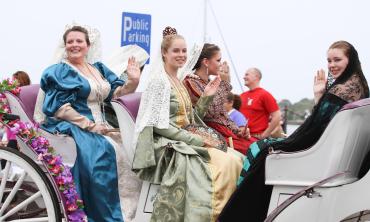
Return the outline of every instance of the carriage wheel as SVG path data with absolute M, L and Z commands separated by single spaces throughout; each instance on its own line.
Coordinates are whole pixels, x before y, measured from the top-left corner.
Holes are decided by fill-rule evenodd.
M 38 165 L 30 158 L 17 150 L 3 147 L 0 150 L 0 158 L 4 161 L 6 161 L 5 167 L 0 169 L 0 222 L 16 220 L 19 221 L 61 221 L 61 212 L 58 199 L 48 178 Z M 19 177 L 14 180 L 10 178 L 12 167 L 16 166 L 22 170 Z

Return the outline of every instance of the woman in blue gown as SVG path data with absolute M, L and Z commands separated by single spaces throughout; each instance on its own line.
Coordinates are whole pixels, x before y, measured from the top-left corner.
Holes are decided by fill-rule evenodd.
M 122 148 L 119 134 L 107 133 L 107 129 L 111 128 L 107 123 L 101 108 L 104 101 L 109 101 L 113 98 L 134 91 L 137 86 L 140 75 L 139 66 L 132 57 L 129 61 L 128 70 L 129 78 L 126 84 L 103 64 L 99 62 L 92 64 L 86 63 L 86 58 L 90 45 L 89 35 L 85 28 L 78 26 L 74 26 L 65 32 L 63 38 L 67 55 L 66 59 L 59 63 L 48 67 L 44 72 L 41 79 L 41 87 L 45 94 L 43 110 L 47 118 L 42 128 L 52 133 L 60 133 L 72 136 L 76 142 L 77 150 L 77 158 L 72 170 L 77 190 L 85 205 L 84 209 L 90 221 L 96 222 L 109 221 L 123 221 L 122 204 L 121 170 L 124 159 L 122 155 Z

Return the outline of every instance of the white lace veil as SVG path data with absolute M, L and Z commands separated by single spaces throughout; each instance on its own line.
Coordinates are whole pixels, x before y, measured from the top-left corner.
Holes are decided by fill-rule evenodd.
M 140 133 L 145 127 L 150 126 L 157 127 L 155 128 L 165 129 L 169 127 L 170 104 L 170 100 L 171 86 L 167 75 L 164 69 L 164 65 L 160 49 L 157 56 L 154 60 L 150 73 L 149 81 L 147 87 L 141 96 L 141 100 L 136 123 L 135 126 L 135 132 L 133 142 L 134 147 L 136 147 L 137 141 Z M 183 68 L 178 71 L 178 77 L 181 82 L 192 69 L 196 63 L 200 55 L 202 48 L 198 45 L 196 43 L 188 55 L 188 59 L 186 63 Z
M 82 25 L 75 22 L 70 23 L 72 24 L 67 24 L 65 27 L 65 31 L 73 27 L 74 26 L 80 26 L 84 28 L 88 31 L 88 35 L 90 42 L 90 48 L 87 55 L 86 60 L 88 63 L 92 64 L 98 61 L 101 61 L 102 53 L 101 41 L 100 37 L 100 33 L 98 29 L 91 27 L 87 25 Z M 65 45 L 63 39 L 64 38 L 61 38 L 59 44 L 56 49 L 52 61 L 51 59 L 51 64 L 55 64 L 60 62 L 66 59 L 66 54 Z

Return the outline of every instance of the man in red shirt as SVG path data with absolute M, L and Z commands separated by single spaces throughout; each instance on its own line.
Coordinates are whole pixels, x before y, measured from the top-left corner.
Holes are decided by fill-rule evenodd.
M 280 110 L 275 99 L 269 92 L 264 89 L 260 87 L 260 83 L 262 75 L 259 69 L 255 68 L 251 68 L 246 71 L 244 78 L 245 84 L 250 90 L 241 94 L 241 100 L 242 102 L 240 110 L 245 116 L 245 117 L 249 119 L 248 126 L 251 136 L 261 140 L 270 136 L 272 131 L 280 124 L 281 116 Z

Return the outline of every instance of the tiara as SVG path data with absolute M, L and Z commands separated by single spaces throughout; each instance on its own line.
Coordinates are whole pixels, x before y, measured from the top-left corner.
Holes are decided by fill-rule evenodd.
M 163 38 L 165 38 L 167 36 L 173 35 L 177 35 L 177 31 L 176 29 L 169 26 L 167 26 L 163 31 Z

